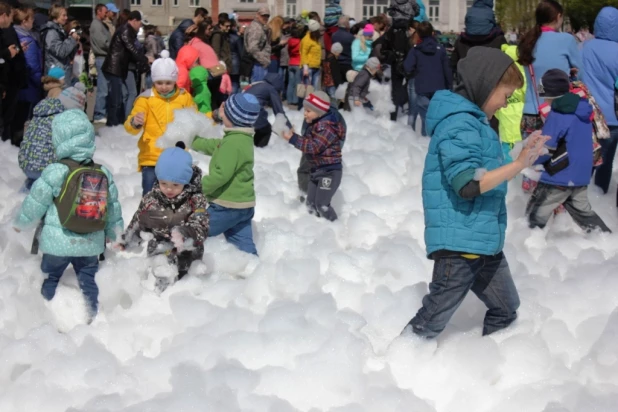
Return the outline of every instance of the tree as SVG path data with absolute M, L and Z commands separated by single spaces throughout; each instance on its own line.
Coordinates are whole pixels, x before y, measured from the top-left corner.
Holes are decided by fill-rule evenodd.
M 582 27 L 587 26 L 593 32 L 595 19 L 601 9 L 606 6 L 618 7 L 618 0 L 565 0 L 564 3 L 566 16 L 569 20 L 573 31 L 577 31 Z
M 496 0 L 495 5 L 495 12 L 497 20 L 504 30 L 512 29 L 516 30 L 523 31 L 533 26 L 535 22 L 534 12 L 539 0 Z

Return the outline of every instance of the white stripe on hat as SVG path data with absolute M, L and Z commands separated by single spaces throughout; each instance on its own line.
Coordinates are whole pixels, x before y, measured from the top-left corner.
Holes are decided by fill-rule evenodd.
M 307 99 L 309 103 L 313 104 L 316 107 L 321 110 L 327 113 L 330 107 L 330 102 L 326 102 L 315 95 L 314 94 L 310 94 Z

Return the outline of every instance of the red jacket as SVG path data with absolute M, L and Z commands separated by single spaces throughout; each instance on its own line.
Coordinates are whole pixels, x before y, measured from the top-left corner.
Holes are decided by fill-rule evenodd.
M 337 25 L 329 27 L 328 28 L 327 27 L 323 37 L 324 43 L 324 47 L 326 51 L 327 54 L 331 51 L 332 43 L 332 35 L 339 30 Z
M 176 64 L 178 68 L 178 75 L 177 86 L 184 89 L 189 92 L 191 91 L 191 81 L 189 76 L 189 72 L 197 60 L 199 56 L 199 54 L 197 50 L 191 46 L 185 44 L 179 51 L 176 60 Z
M 289 66 L 300 66 L 300 47 L 301 39 L 290 38 L 288 42 L 289 64 Z

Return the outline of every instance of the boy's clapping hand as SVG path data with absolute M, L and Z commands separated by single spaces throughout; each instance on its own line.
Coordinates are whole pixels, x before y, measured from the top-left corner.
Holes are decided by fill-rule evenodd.
M 131 121 L 132 126 L 133 126 L 136 128 L 142 127 L 144 124 L 145 120 L 145 116 L 143 112 L 140 112 L 136 114 Z
M 524 146 L 518 156 L 516 161 L 521 164 L 524 168 L 532 166 L 538 158 L 548 152 L 545 143 L 552 138 L 551 137 L 542 135 L 541 131 L 536 131 L 527 138 Z

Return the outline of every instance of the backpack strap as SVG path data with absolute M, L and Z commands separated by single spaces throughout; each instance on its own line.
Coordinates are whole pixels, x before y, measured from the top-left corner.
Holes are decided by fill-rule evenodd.
M 66 165 L 70 168 L 76 168 L 82 166 L 91 166 L 89 167 L 101 166 L 96 164 L 95 164 L 92 159 L 87 159 L 81 162 L 78 162 L 74 160 L 69 158 L 64 158 L 66 159 L 61 159 L 56 162 L 59 163 Z

